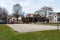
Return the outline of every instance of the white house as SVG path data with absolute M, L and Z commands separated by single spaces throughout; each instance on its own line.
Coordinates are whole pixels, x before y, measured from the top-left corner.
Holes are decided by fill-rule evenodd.
M 54 16 L 54 23 L 57 23 L 57 20 L 59 24 L 60 22 L 60 13 L 56 13 Z
M 60 22 L 60 13 L 52 12 L 48 11 L 46 16 L 49 20 L 49 23 L 57 23 L 57 20 L 59 24 Z

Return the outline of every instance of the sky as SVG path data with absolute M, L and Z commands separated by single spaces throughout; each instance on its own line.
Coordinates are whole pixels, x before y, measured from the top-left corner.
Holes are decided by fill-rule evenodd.
M 1 0 L 0 3 L 0 7 L 3 7 L 7 9 L 10 15 L 12 13 L 13 5 L 16 4 L 20 4 L 22 8 L 22 12 L 23 11 L 26 13 L 34 13 L 34 11 L 38 10 L 42 7 L 45 6 L 52 7 L 54 11 L 55 12 L 59 12 L 60 10 L 60 0 Z

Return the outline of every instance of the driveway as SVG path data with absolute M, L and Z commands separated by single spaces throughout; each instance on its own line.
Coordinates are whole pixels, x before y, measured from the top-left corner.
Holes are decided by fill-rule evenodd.
M 29 24 L 7 24 L 8 26 L 17 31 L 21 33 L 28 32 L 39 31 L 50 30 L 54 30 L 58 28 L 55 26 L 42 25 Z M 60 27 L 59 26 L 59 28 L 60 28 Z

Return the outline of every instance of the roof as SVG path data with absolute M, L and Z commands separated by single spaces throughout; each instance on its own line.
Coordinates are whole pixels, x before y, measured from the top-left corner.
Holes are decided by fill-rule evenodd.
M 34 14 L 27 14 L 26 17 L 33 17 Z
M 60 12 L 59 12 L 54 15 L 56 15 L 60 16 Z

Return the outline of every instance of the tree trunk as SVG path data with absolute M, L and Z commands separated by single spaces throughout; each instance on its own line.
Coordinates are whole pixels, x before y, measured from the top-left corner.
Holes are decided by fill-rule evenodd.
M 17 25 L 18 23 L 18 15 L 17 17 Z

